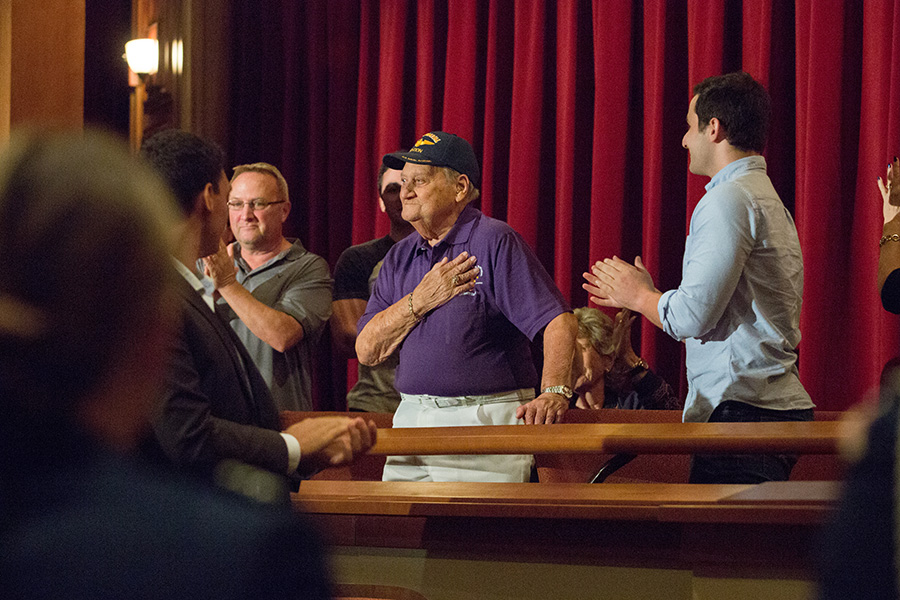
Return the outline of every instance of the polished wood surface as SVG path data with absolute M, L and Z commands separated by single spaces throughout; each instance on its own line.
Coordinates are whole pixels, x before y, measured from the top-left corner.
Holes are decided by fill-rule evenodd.
M 364 584 L 346 584 L 338 583 L 333 585 L 334 600 L 427 600 L 423 595 L 412 589 L 395 586 Z
M 0 84 L 0 145 L 6 141 L 10 131 L 28 126 L 55 127 L 78 130 L 83 127 L 84 113 L 85 37 L 86 17 L 85 0 L 42 0 L 38 2 L 18 1 L 0 2 Z
M 782 482 L 757 485 L 712 485 L 648 483 L 638 484 L 576 484 L 389 482 L 316 480 L 303 482 L 293 498 L 296 509 L 302 512 L 321 514 L 441 517 L 508 517 L 554 519 L 644 520 L 674 522 L 721 522 L 730 519 L 734 522 L 795 523 L 818 523 L 832 507 L 837 497 L 838 484 L 818 482 Z
M 674 592 L 672 597 L 698 598 L 683 587 L 685 577 L 704 586 L 708 577 L 725 578 L 727 591 L 706 597 L 774 597 L 758 590 L 761 581 L 778 581 L 776 588 L 811 580 L 811 560 L 820 544 L 822 523 L 833 513 L 840 485 L 834 482 L 787 482 L 745 485 L 528 483 L 522 484 L 343 481 L 304 481 L 293 498 L 295 507 L 315 523 L 331 546 L 345 581 L 410 586 L 438 600 L 458 598 L 458 589 L 501 590 L 492 597 L 508 597 L 507 582 L 540 573 L 548 588 L 531 597 L 594 598 L 594 587 L 628 585 L 648 577 Z M 736 596 L 726 582 L 752 581 L 754 595 Z M 611 580 L 611 574 L 628 573 L 629 568 L 640 570 L 623 576 L 627 584 Z M 567 594 L 560 593 L 571 581 L 579 581 Z M 635 597 L 651 597 L 636 591 Z
M 787 482 L 768 482 L 751 486 L 720 501 L 724 504 L 788 505 L 806 505 L 815 504 L 825 506 L 836 502 L 841 490 L 841 482 L 835 481 L 809 481 L 803 482 L 789 481 Z
M 374 421 L 379 429 L 381 444 L 375 453 L 362 456 L 347 466 L 326 469 L 316 475 L 314 479 L 331 479 L 380 481 L 386 455 L 379 453 L 389 444 L 395 444 L 398 436 L 417 436 L 415 432 L 395 434 L 390 431 L 393 414 L 381 413 L 313 412 L 284 411 L 281 416 L 284 429 L 305 418 L 314 418 L 325 415 L 361 417 Z M 570 452 L 535 453 L 535 461 L 540 482 L 559 483 L 588 483 L 614 453 L 579 450 Z M 691 452 L 682 453 L 644 453 L 609 478 L 605 483 L 687 483 Z M 564 424 L 637 424 L 643 426 L 651 424 L 664 424 L 681 425 L 682 411 L 660 410 L 579 409 L 567 411 L 564 416 Z M 833 446 L 828 444 L 829 452 L 825 454 L 801 454 L 791 476 L 791 480 L 813 480 L 820 481 L 841 479 L 844 466 L 839 454 L 833 453 Z M 816 411 L 815 420 L 829 422 L 843 417 L 842 413 Z M 556 436 L 561 429 L 555 425 L 551 427 L 537 427 L 536 432 Z M 455 429 L 449 433 L 469 433 Z M 844 434 L 836 431 L 837 438 L 842 438 Z
M 837 454 L 840 441 L 848 435 L 839 421 L 815 421 L 810 422 L 740 423 L 640 423 L 563 424 L 532 426 L 515 425 L 503 426 L 385 429 L 378 432 L 378 441 L 369 453 L 377 455 L 499 454 L 608 453 L 657 454 L 722 453 L 720 452 Z
M 630 484 L 521 484 L 336 481 L 304 481 L 294 496 L 295 507 L 315 523 L 333 548 L 345 580 L 381 584 L 408 585 L 441 600 L 458 598 L 457 589 L 504 589 L 507 582 L 540 571 L 550 582 L 540 597 L 592 598 L 601 596 L 580 592 L 625 569 L 641 569 L 630 577 L 666 576 L 672 589 L 683 589 L 681 597 L 698 598 L 682 588 L 684 578 L 722 577 L 737 580 L 809 581 L 811 560 L 821 542 L 821 528 L 836 503 L 838 484 L 817 482 L 789 482 L 752 485 Z M 558 594 L 572 578 L 579 579 L 578 593 Z M 731 592 L 704 597 L 736 597 Z M 745 597 L 773 597 L 759 592 Z M 396 573 L 413 573 L 407 580 Z

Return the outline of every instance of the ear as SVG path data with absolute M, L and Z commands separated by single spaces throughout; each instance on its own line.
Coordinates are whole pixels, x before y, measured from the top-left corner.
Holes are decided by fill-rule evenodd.
M 199 192 L 195 198 L 192 214 L 200 214 L 213 212 L 215 195 L 211 183 L 207 183 L 205 187 Z
M 291 206 L 290 200 L 284 203 L 285 204 L 278 205 L 282 211 L 282 215 L 281 222 L 284 223 L 287 219 L 290 212 Z
M 463 201 L 468 195 L 468 193 L 472 186 L 471 182 L 468 177 L 464 174 L 460 174 L 457 180 L 456 185 L 456 201 L 459 202 Z
M 215 207 L 216 197 L 216 193 L 212 183 L 207 183 L 204 187 L 200 194 L 203 203 L 205 207 L 208 212 L 213 212 Z
M 716 117 L 711 117 L 707 127 L 706 132 L 711 141 L 718 143 L 726 140 L 726 134 L 723 127 Z
M 380 211 L 383 213 L 387 212 L 386 211 L 386 207 L 384 202 L 383 199 L 379 198 L 379 203 Z

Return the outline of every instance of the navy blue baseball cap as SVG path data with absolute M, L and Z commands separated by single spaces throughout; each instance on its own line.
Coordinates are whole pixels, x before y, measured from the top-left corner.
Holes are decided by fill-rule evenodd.
M 448 167 L 467 176 L 475 188 L 480 188 L 480 169 L 472 147 L 466 140 L 456 135 L 440 131 L 435 131 L 423 135 L 408 152 L 396 152 L 388 154 L 383 157 L 383 164 L 392 169 L 401 170 L 406 162 L 431 165 L 438 167 Z

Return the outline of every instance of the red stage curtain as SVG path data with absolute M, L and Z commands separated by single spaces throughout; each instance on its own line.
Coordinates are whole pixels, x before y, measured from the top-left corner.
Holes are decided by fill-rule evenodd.
M 900 147 L 900 57 L 900 0 L 864 2 L 857 0 L 557 0 L 281 0 L 262 11 L 250 0 L 233 0 L 232 147 L 227 150 L 235 162 L 268 160 L 282 167 L 294 193 L 289 230 L 333 265 L 343 248 L 386 233 L 387 220 L 376 208 L 375 178 L 381 154 L 409 146 L 426 130 L 445 129 L 469 138 L 483 164 L 482 211 L 508 221 L 531 244 L 573 306 L 585 305 L 581 274 L 595 260 L 615 254 L 629 260 L 640 254 L 662 290 L 678 285 L 687 224 L 707 180 L 687 173 L 687 153 L 680 146 L 692 86 L 706 76 L 743 68 L 765 83 L 772 94 L 774 113 L 766 155 L 774 184 L 797 221 L 806 266 L 800 367 L 802 379 L 820 409 L 843 409 L 862 399 L 875 384 L 882 364 L 900 350 L 900 322 L 883 312 L 874 285 L 881 221 L 880 198 L 874 181 Z M 684 389 L 682 347 L 643 320 L 635 337 L 640 352 L 666 379 Z M 342 406 L 341 371 L 335 391 L 319 382 L 322 409 Z

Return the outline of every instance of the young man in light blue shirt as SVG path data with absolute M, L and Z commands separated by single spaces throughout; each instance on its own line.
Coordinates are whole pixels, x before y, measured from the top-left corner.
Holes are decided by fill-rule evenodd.
M 690 153 L 690 172 L 712 178 L 692 215 L 683 263 L 683 278 L 677 289 L 661 293 L 638 256 L 632 265 L 615 256 L 593 264 L 583 287 L 592 294 L 591 300 L 599 305 L 635 309 L 675 339 L 685 341 L 689 390 L 684 409 L 685 422 L 721 422 L 811 420 L 813 404 L 800 382 L 796 363 L 803 278 L 802 256 L 794 221 L 769 181 L 762 152 L 766 138 L 771 103 L 764 87 L 747 74 L 740 72 L 709 78 L 695 86 L 687 117 L 689 128 L 681 143 Z M 787 479 L 797 457 L 789 455 L 696 456 L 692 460 L 691 483 L 751 483 Z

